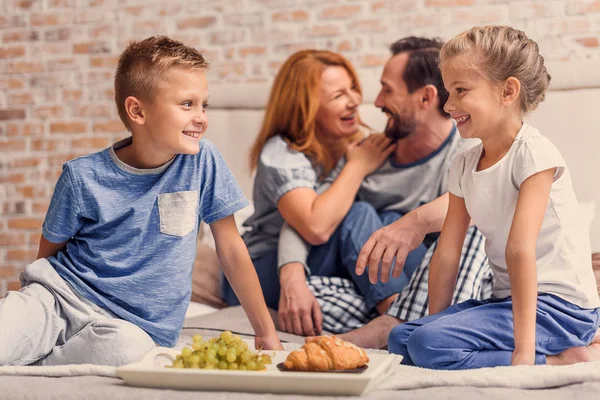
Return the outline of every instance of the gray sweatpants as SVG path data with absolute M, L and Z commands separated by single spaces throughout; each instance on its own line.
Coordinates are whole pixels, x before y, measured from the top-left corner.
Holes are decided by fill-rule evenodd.
M 21 276 L 22 290 L 9 292 L 5 298 L 0 300 L 0 366 L 9 365 L 38 365 L 93 364 L 119 366 L 139 360 L 156 345 L 148 334 L 140 328 L 129 322 L 116 317 L 111 313 L 74 293 L 71 287 L 58 274 L 46 259 L 39 259 L 26 267 Z

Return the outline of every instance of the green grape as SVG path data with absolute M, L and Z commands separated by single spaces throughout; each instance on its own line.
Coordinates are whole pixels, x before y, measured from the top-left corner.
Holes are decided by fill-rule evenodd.
M 223 357 L 228 353 L 228 349 L 227 346 L 223 345 L 225 346 L 220 347 L 217 353 L 218 353 L 219 356 Z
M 233 336 L 232 332 L 227 330 L 228 331 L 224 331 L 220 334 L 220 338 L 224 340 L 231 339 L 233 338 Z
M 227 352 L 226 359 L 227 361 L 231 363 L 233 363 L 235 362 L 237 358 L 237 353 L 236 355 L 235 349 L 231 349 Z
M 192 345 L 192 349 L 196 351 L 202 350 L 204 346 L 201 342 L 197 342 L 195 341 Z
M 182 358 L 186 359 L 187 358 L 192 354 L 192 350 L 190 348 L 186 347 L 184 347 L 181 354 Z
M 208 363 L 216 364 L 218 361 L 215 355 L 211 353 L 207 353 L 207 355 L 205 357 L 205 361 Z
M 193 335 L 191 348 L 185 346 L 180 353 L 176 356 L 171 368 L 215 369 L 246 370 L 264 370 L 266 364 L 272 364 L 271 356 L 261 353 L 248 350 L 248 344 L 238 336 L 229 331 L 224 331 L 217 337 L 205 339 L 200 335 Z
M 241 361 L 243 364 L 247 364 L 252 358 L 252 356 L 251 352 L 246 350 L 241 355 Z

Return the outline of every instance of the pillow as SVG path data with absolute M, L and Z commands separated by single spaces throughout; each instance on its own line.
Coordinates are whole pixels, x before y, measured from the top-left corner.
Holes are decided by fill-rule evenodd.
M 599 295 L 600 295 L 600 253 L 595 253 L 593 254 L 592 255 L 592 265 L 595 277 L 596 277 L 596 281 Z
M 214 249 L 199 241 L 197 248 L 197 253 L 192 274 L 192 292 L 191 301 L 200 303 L 212 306 L 216 308 L 222 308 L 226 306 L 225 302 L 221 298 L 220 292 L 221 282 L 221 270 L 219 261 L 216 253 Z

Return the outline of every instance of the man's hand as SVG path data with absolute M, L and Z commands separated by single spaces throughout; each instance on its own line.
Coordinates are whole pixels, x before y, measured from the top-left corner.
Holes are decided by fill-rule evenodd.
M 255 349 L 272 350 L 284 350 L 279 338 L 278 338 L 276 334 L 264 336 L 255 336 Z
M 282 279 L 278 315 L 280 330 L 299 335 L 313 336 L 321 334 L 323 319 L 320 306 L 317 300 L 308 287 L 303 274 L 301 279 Z
M 373 233 L 364 245 L 360 252 L 356 266 L 356 273 L 361 276 L 367 266 L 369 266 L 369 281 L 374 284 L 378 279 L 378 267 L 381 260 L 381 282 L 388 282 L 394 256 L 396 259 L 393 269 L 393 277 L 396 278 L 400 276 L 407 256 L 409 252 L 417 248 L 423 241 L 425 237 L 426 231 L 411 218 L 411 214 L 408 214 L 391 224 L 380 229 Z

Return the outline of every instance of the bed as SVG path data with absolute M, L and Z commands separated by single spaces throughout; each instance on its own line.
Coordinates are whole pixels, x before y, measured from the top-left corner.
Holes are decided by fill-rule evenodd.
M 600 61 L 568 62 L 549 64 L 549 70 L 553 77 L 551 87 L 545 102 L 528 119 L 558 146 L 570 167 L 576 192 L 580 200 L 586 203 L 586 217 L 590 222 L 590 234 L 593 252 L 600 252 L 600 218 L 594 218 L 596 205 L 600 203 L 600 189 L 596 177 L 600 167 L 600 157 L 596 156 L 600 143 L 600 114 L 596 110 L 600 100 Z M 396 390 L 390 390 L 394 385 L 369 393 L 364 397 L 374 399 L 400 399 L 459 398 L 463 400 L 484 398 L 497 399 L 550 399 L 559 398 L 596 399 L 600 390 L 600 363 L 590 363 L 581 368 L 561 369 L 530 367 L 508 371 L 500 370 L 488 372 L 480 380 L 449 378 L 442 374 L 425 376 L 416 368 L 409 373 L 396 376 Z M 251 196 L 252 180 L 247 171 L 245 156 L 260 125 L 264 106 L 269 92 L 269 83 L 211 85 L 211 128 L 207 135 L 221 151 L 247 196 Z M 275 396 L 266 394 L 195 392 L 150 389 L 129 387 L 119 378 L 104 376 L 69 376 L 59 377 L 6 375 L 0 368 L 0 399 L 117 399 L 196 399 L 200 398 L 221 399 L 255 399 Z M 245 315 L 240 308 L 224 308 L 218 293 L 219 272 L 217 259 L 211 244 L 207 229 L 202 229 L 199 236 L 198 251 L 194 272 L 194 302 L 190 308 L 180 343 L 186 342 L 196 332 L 208 337 L 226 329 L 245 334 L 252 334 Z M 372 127 L 382 127 L 385 116 L 371 105 L 379 88 L 378 71 L 360 75 L 365 94 L 361 114 L 364 120 Z M 288 343 L 302 343 L 302 337 L 281 333 L 281 339 Z M 281 399 L 308 398 L 304 396 L 277 395 Z M 493 377 L 503 375 L 505 380 L 500 381 Z M 600 282 L 600 267 L 595 275 Z M 600 266 L 600 255 L 595 262 Z M 245 216 L 239 215 L 238 222 Z
M 501 381 L 496 379 L 502 372 L 487 371 L 487 377 L 476 378 L 471 373 L 470 382 L 466 379 L 470 374 L 463 371 L 463 379 L 450 379 L 436 376 L 420 377 L 420 382 L 409 382 L 418 376 L 419 368 L 403 373 L 405 386 L 417 386 L 418 388 L 398 390 L 373 390 L 362 397 L 369 399 L 402 399 L 459 398 L 463 400 L 486 398 L 493 399 L 535 399 L 546 400 L 558 398 L 596 399 L 600 389 L 600 362 L 588 364 L 591 379 L 570 376 L 570 380 L 530 379 L 528 385 L 545 387 L 541 389 L 526 389 L 519 387 L 508 387 L 514 374 L 514 386 L 527 386 L 520 378 L 534 372 L 530 366 L 517 371 L 504 369 L 505 378 Z M 165 399 L 196 399 L 200 398 L 229 400 L 269 398 L 294 399 L 321 398 L 314 396 L 256 394 L 248 393 L 179 391 L 131 387 L 119 378 L 100 376 L 43 377 L 39 376 L 0 376 L 0 399 L 84 399 L 89 400 L 110 398 L 115 399 L 138 399 L 142 400 Z M 215 335 L 214 329 L 230 329 L 238 332 L 251 334 L 251 330 L 243 311 L 240 307 L 232 307 L 187 318 L 182 335 L 184 339 L 198 333 L 208 336 Z M 281 332 L 281 339 L 286 343 L 300 343 L 302 338 Z M 444 378 L 451 386 L 443 384 Z

